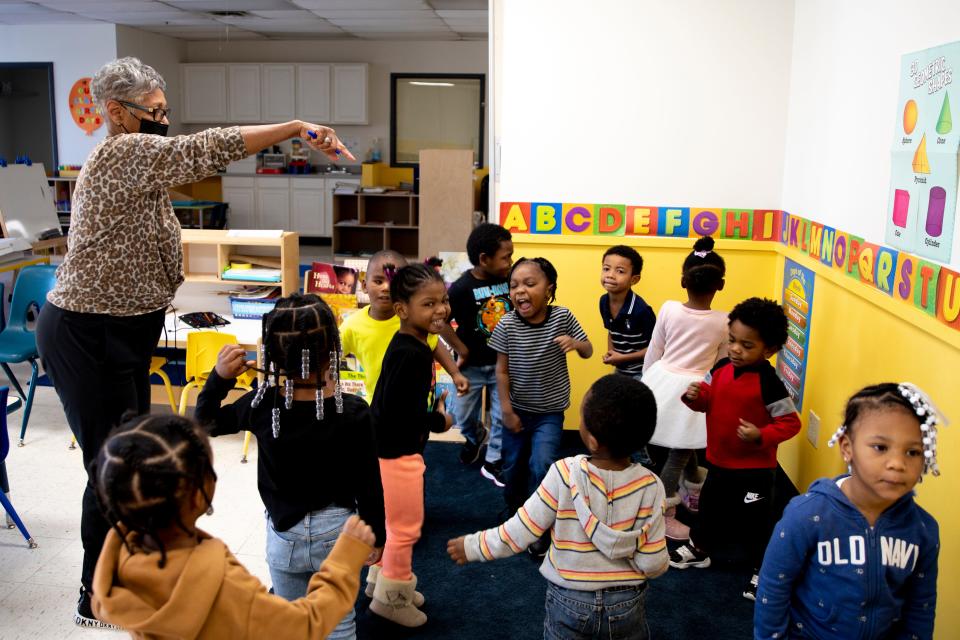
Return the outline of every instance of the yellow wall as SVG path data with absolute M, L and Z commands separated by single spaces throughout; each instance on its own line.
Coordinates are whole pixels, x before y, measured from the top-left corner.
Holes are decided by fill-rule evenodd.
M 960 390 L 960 334 L 916 310 L 813 260 L 798 251 L 773 243 L 717 240 L 717 250 L 727 262 L 727 286 L 715 298 L 714 308 L 727 309 L 753 294 L 780 300 L 784 257 L 788 257 L 816 272 L 802 419 L 804 427 L 798 436 L 780 447 L 780 463 L 798 488 L 803 490 L 818 477 L 840 474 L 844 469 L 838 452 L 825 444 L 838 425 L 847 398 L 864 385 L 884 381 L 912 381 L 927 391 L 945 414 L 958 425 L 941 431 L 938 459 L 945 475 L 928 479 L 917 487 L 918 501 L 940 523 L 941 539 L 937 640 L 952 638 L 951 629 L 960 628 L 960 611 L 949 605 L 960 598 L 960 548 L 954 534 L 960 526 L 960 512 L 951 508 L 960 475 Z M 566 428 L 577 428 L 579 403 L 591 382 L 612 370 L 599 360 L 607 344 L 597 305 L 603 290 L 599 283 L 602 251 L 618 241 L 636 247 L 644 259 L 643 279 L 635 289 L 657 311 L 666 299 L 686 299 L 679 284 L 681 263 L 692 247 L 693 239 L 649 238 L 614 238 L 514 235 L 515 257 L 545 256 L 558 268 L 558 304 L 571 308 L 594 344 L 594 356 L 585 362 L 573 354 L 568 357 L 572 382 L 572 405 L 566 416 Z M 822 419 L 816 448 L 808 442 L 806 429 L 811 409 Z
M 514 235 L 514 258 L 542 256 L 550 260 L 558 270 L 557 304 L 570 308 L 586 332 L 594 347 L 594 357 L 584 361 L 574 354 L 568 356 L 572 385 L 571 407 L 566 414 L 565 428 L 576 429 L 579 425 L 578 411 L 580 401 L 592 382 L 615 369 L 602 363 L 601 357 L 606 350 L 607 336 L 599 314 L 598 299 L 604 292 L 600 284 L 602 255 L 610 245 L 621 242 L 636 247 L 644 259 L 642 278 L 635 290 L 657 311 L 666 299 L 686 300 L 686 293 L 680 286 L 681 263 L 692 249 L 694 239 L 650 238 L 608 238 L 557 236 Z M 714 308 L 729 309 L 740 300 L 756 295 L 771 297 L 776 290 L 777 256 L 766 243 L 718 240 L 716 247 L 727 263 L 727 279 L 725 288 L 715 297 Z

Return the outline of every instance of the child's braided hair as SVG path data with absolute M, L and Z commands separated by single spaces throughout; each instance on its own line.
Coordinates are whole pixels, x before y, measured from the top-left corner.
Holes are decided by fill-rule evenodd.
M 694 245 L 694 250 L 686 257 L 682 268 L 683 286 L 689 291 L 695 294 L 707 294 L 712 293 L 720 289 L 726 271 L 725 262 L 721 256 L 713 250 L 715 245 L 714 238 L 705 236 L 698 239 Z
M 539 266 L 546 278 L 548 283 L 548 303 L 553 303 L 556 299 L 558 273 L 553 264 L 547 259 L 543 257 L 539 257 L 529 258 L 521 257 L 514 262 L 508 276 L 508 281 L 512 278 L 513 274 L 520 265 L 524 263 L 533 263 Z
M 102 511 L 131 553 L 139 549 L 139 542 L 148 536 L 160 549 L 159 567 L 164 567 L 167 553 L 157 532 L 174 524 L 189 534 L 195 533 L 180 519 L 181 504 L 197 490 L 201 491 L 209 504 L 211 497 L 206 495 L 205 484 L 208 478 L 217 479 L 212 464 L 212 454 L 207 436 L 192 420 L 176 415 L 137 417 L 118 426 L 107 439 L 90 466 L 90 475 Z
M 315 395 L 317 420 L 323 420 L 323 387 L 325 383 L 325 369 L 329 367 L 335 382 L 334 393 L 337 413 L 342 413 L 343 405 L 339 375 L 339 365 L 341 357 L 341 347 L 335 315 L 327 303 L 314 294 L 294 294 L 279 300 L 273 310 L 264 315 L 262 321 L 261 359 L 264 367 L 270 372 L 260 383 L 256 394 L 251 404 L 255 408 L 261 403 L 270 382 L 276 387 L 273 392 L 272 424 L 274 437 L 279 437 L 279 424 L 280 410 L 277 406 L 281 376 L 285 377 L 285 409 L 292 409 L 294 381 L 308 379 L 311 373 L 316 373 L 316 386 Z

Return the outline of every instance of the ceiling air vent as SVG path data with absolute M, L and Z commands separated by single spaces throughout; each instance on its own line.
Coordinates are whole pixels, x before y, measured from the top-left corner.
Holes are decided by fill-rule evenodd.
M 251 13 L 244 11 L 235 11 L 225 10 L 223 11 L 214 11 L 206 12 L 210 15 L 214 17 L 235 17 L 242 18 L 251 17 Z

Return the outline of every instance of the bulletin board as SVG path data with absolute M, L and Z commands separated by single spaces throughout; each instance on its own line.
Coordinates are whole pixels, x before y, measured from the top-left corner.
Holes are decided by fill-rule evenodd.
M 960 144 L 960 95 L 956 95 L 953 79 L 955 72 L 960 71 L 960 41 L 904 55 L 901 60 L 898 112 L 891 155 L 891 178 L 886 215 L 886 242 L 896 248 L 947 264 L 952 263 L 958 188 L 958 148 Z

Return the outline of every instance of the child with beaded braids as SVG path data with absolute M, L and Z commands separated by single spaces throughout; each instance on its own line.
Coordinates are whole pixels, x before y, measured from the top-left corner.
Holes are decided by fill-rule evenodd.
M 445 411 L 445 393 L 435 399 L 433 352 L 427 337 L 440 333 L 451 310 L 442 276 L 425 264 L 411 264 L 397 270 L 390 281 L 390 294 L 401 326 L 388 345 L 371 406 L 376 437 L 376 445 L 383 482 L 387 536 L 380 568 L 372 567 L 367 581 L 374 583 L 370 611 L 403 626 L 416 627 L 424 624 L 428 618 L 419 608 L 424 600 L 415 590 L 418 579 L 412 570 L 413 547 L 419 539 L 424 518 L 424 480 L 425 466 L 422 454 L 430 432 L 444 432 L 452 426 L 452 418 Z
M 346 523 L 338 541 L 318 572 L 312 575 L 306 597 L 292 603 L 272 594 L 242 566 L 224 544 L 196 527 L 197 518 L 210 510 L 216 482 L 209 442 L 203 431 L 190 420 L 176 415 L 137 418 L 118 427 L 107 439 L 90 467 L 90 476 L 106 518 L 115 525 L 108 534 L 94 574 L 93 610 L 97 618 L 121 626 L 136 638 L 325 638 L 353 606 L 361 567 L 373 549 L 374 533 L 354 515 Z
M 924 474 L 940 475 L 936 460 L 936 426 L 947 422 L 923 391 L 909 383 L 883 383 L 862 388 L 847 403 L 843 424 L 829 442 L 831 446 L 838 442 L 848 474 L 816 480 L 807 492 L 790 501 L 769 542 L 761 569 L 754 617 L 755 639 L 792 638 L 847 639 L 911 638 L 927 640 L 933 637 L 940 534 L 936 520 L 915 502 L 913 488 Z
M 336 321 L 331 308 L 317 296 L 296 294 L 279 300 L 275 308 L 263 317 L 262 362 L 268 374 L 255 391 L 248 392 L 234 403 L 220 406 L 239 374 L 256 364 L 248 361 L 246 351 L 238 345 L 225 345 L 198 399 L 195 418 L 215 436 L 249 430 L 258 438 L 258 487 L 266 509 L 266 554 L 275 593 L 291 601 L 306 594 L 311 577 L 331 550 L 343 525 L 355 511 L 375 530 L 377 551 L 370 560 L 376 561 L 385 540 L 383 495 L 368 403 L 356 396 L 340 392 L 338 365 L 341 352 Z M 353 638 L 357 632 L 352 608 L 330 638 Z

